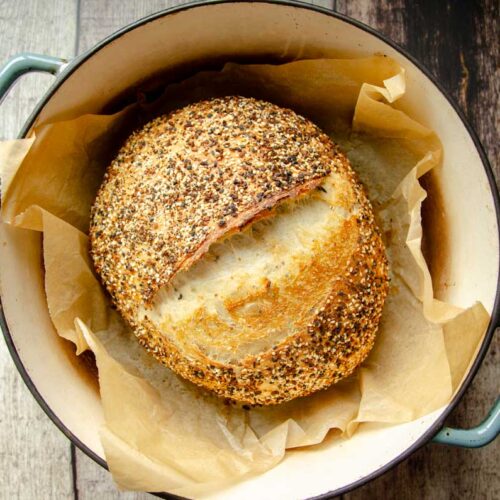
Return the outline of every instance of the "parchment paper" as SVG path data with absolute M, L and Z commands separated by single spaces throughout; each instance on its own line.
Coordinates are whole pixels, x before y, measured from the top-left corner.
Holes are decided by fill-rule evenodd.
M 361 422 L 401 423 L 414 419 L 447 404 L 465 374 L 490 317 L 480 302 L 464 310 L 434 299 L 431 277 L 421 251 L 422 229 L 419 210 L 426 195 L 417 179 L 440 162 L 442 146 L 434 133 L 391 105 L 405 93 L 404 70 L 388 57 L 374 56 L 367 59 L 298 61 L 277 66 L 227 64 L 220 72 L 202 72 L 185 81 L 167 86 L 163 95 L 152 104 L 141 100 L 115 115 L 84 115 L 73 120 L 42 125 L 33 132 L 36 138 L 0 143 L 2 171 L 2 219 L 11 225 L 43 232 L 45 279 L 48 308 L 58 334 L 75 343 L 77 354 L 90 347 L 96 357 L 105 424 L 100 433 L 109 467 L 119 487 L 132 490 L 163 491 L 198 497 L 217 492 L 221 487 L 274 467 L 289 448 L 319 444 L 330 430 L 349 438 Z M 183 380 L 145 353 L 110 304 L 95 275 L 88 254 L 89 210 L 106 167 L 122 137 L 136 125 L 173 108 L 206 97 L 230 94 L 251 95 L 290 107 L 314 120 L 342 146 L 366 187 L 385 239 L 390 266 L 391 285 L 375 347 L 367 360 L 354 375 L 327 390 L 277 406 L 247 409 L 221 400 Z

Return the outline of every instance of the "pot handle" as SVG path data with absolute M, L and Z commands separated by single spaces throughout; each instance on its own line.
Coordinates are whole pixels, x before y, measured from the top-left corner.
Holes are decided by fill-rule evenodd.
M 57 76 L 64 68 L 68 64 L 66 60 L 56 57 L 31 53 L 20 53 L 10 58 L 0 69 L 0 103 L 11 87 L 18 78 L 24 74 L 30 72 L 46 72 Z
M 478 448 L 486 445 L 495 439 L 500 432 L 500 398 L 498 398 L 484 421 L 476 427 L 464 430 L 444 427 L 436 434 L 432 440 L 435 443 L 457 446 L 467 448 Z

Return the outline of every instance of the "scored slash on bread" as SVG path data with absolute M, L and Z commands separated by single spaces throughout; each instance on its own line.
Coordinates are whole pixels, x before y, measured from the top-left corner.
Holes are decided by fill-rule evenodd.
M 199 102 L 154 120 L 128 139 L 107 171 L 92 210 L 90 234 L 91 252 L 95 268 L 121 314 L 129 322 L 141 343 L 159 360 L 188 380 L 231 399 L 252 404 L 275 404 L 322 389 L 351 373 L 372 348 L 388 286 L 387 263 L 368 199 L 347 159 L 318 127 L 290 110 L 250 98 L 228 97 Z

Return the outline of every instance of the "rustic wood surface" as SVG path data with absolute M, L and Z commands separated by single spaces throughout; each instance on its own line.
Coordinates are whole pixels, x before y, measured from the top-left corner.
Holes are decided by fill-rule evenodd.
M 311 3 L 335 10 L 372 26 L 396 41 L 427 66 L 457 101 L 478 133 L 499 180 L 500 176 L 498 129 L 499 125 L 498 103 L 500 94 L 498 29 L 499 5 L 496 0 L 466 1 L 359 0 L 316 0 Z M 19 376 L 4 344 L 0 340 L 0 499 L 140 499 L 153 498 L 146 494 L 118 492 L 108 474 L 67 441 L 38 406 Z M 20 51 L 40 52 L 69 58 L 88 49 L 102 38 L 135 19 L 183 1 L 169 0 L 0 0 L 0 62 Z M 429 444 L 387 474 L 344 497 L 351 500 L 369 498 L 399 499 L 500 498 L 499 457 L 499 441 L 481 450 L 466 450 Z M 459 428 L 476 425 L 487 412 L 498 393 L 500 342 L 497 335 L 477 376 L 448 423 Z M 27 75 L 11 92 L 0 108 L 0 139 L 15 137 L 22 124 L 51 82 L 51 76 Z

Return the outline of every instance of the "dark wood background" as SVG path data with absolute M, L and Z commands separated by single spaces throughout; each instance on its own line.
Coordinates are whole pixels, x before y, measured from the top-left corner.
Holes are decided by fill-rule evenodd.
M 498 179 L 500 175 L 498 130 L 499 75 L 499 1 L 433 0 L 313 0 L 312 3 L 337 11 L 372 26 L 404 47 L 431 71 L 459 104 L 481 139 Z M 24 386 L 1 340 L 0 343 L 0 499 L 145 499 L 149 495 L 140 493 L 119 493 L 106 473 L 67 441 L 43 413 Z M 16 52 L 33 51 L 71 58 L 89 48 L 105 36 L 132 21 L 163 8 L 185 2 L 174 0 L 0 0 L 0 62 Z M 344 495 L 344 499 L 444 499 L 453 498 L 476 499 L 500 499 L 499 457 L 499 441 L 479 450 L 466 450 L 429 444 L 387 474 L 350 494 Z M 499 341 L 496 337 L 476 378 L 447 424 L 468 428 L 478 423 L 485 415 L 499 393 Z M 0 138 L 13 138 L 39 98 L 43 95 L 51 80 L 48 76 L 28 75 L 15 87 L 0 109 Z

